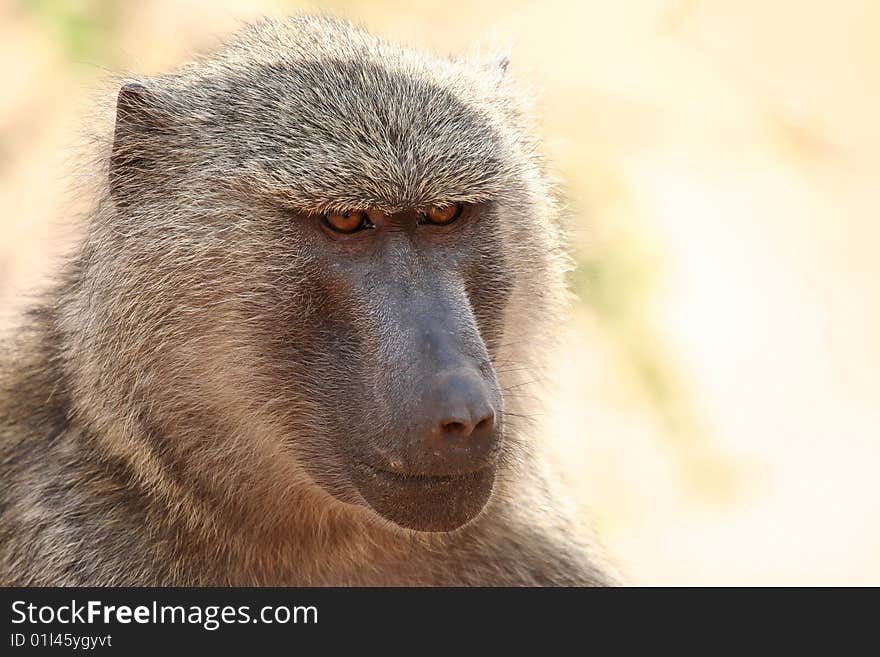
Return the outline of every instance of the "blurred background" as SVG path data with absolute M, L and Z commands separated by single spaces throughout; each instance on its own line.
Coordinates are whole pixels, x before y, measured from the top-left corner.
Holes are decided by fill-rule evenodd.
M 635 584 L 880 584 L 880 97 L 880 4 L 874 0 L 631 0 L 624 2 L 392 0 L 303 3 L 274 0 L 154 0 L 145 2 L 0 0 L 0 325 L 8 330 L 32 290 L 44 283 L 72 238 L 69 161 L 95 88 L 108 72 L 158 73 L 213 45 L 250 17 L 315 8 L 353 18 L 382 36 L 446 53 L 510 51 L 513 73 L 539 93 L 540 128 L 575 221 L 572 233 L 578 268 L 571 280 L 578 299 L 567 332 L 567 345 L 552 364 L 560 378 L 544 423 L 580 505 L 591 515 L 612 557 Z

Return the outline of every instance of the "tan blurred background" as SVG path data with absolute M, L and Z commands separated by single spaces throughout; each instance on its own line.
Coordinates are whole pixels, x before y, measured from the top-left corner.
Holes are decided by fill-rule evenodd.
M 356 19 L 383 36 L 443 52 L 510 50 L 513 73 L 541 92 L 538 108 L 549 154 L 567 189 L 579 268 L 572 280 L 579 299 L 569 330 L 569 348 L 557 359 L 561 382 L 546 419 L 580 503 L 589 508 L 608 548 L 632 582 L 642 584 L 880 584 L 880 32 L 880 1 L 698 0 L 464 2 L 460 0 L 299 3 L 276 0 L 154 0 L 149 2 L 0 0 L 0 324 L 8 328 L 30 292 L 52 272 L 55 256 L 70 240 L 69 158 L 93 90 L 108 71 L 160 72 L 211 45 L 249 17 L 318 8 Z

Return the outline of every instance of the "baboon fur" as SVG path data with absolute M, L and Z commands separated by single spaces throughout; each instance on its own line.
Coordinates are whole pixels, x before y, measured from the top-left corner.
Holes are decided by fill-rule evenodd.
M 0 585 L 609 585 L 617 578 L 555 484 L 535 421 L 537 381 L 566 302 L 565 273 L 570 265 L 562 244 L 560 212 L 529 122 L 528 102 L 506 73 L 506 59 L 438 58 L 384 42 L 339 19 L 303 16 L 253 24 L 220 50 L 164 76 L 125 79 L 128 92 L 118 96 L 116 131 L 105 130 L 88 173 L 100 180 L 80 245 L 51 288 L 4 345 L 0 365 Z M 394 333 L 368 323 L 384 312 L 355 303 L 341 311 L 327 309 L 337 291 L 315 283 L 314 243 L 304 244 L 290 224 L 310 214 L 343 208 L 376 208 L 389 213 L 456 201 L 487 207 L 487 233 L 474 241 L 482 283 L 462 283 L 473 307 L 463 309 L 479 325 L 504 398 L 503 452 L 489 503 L 475 519 L 452 532 L 407 531 L 344 497 L 346 475 L 335 456 L 345 450 L 346 432 L 386 431 L 381 390 L 401 372 L 370 370 L 370 354 L 397 349 Z M 321 468 L 323 485 L 309 472 Z

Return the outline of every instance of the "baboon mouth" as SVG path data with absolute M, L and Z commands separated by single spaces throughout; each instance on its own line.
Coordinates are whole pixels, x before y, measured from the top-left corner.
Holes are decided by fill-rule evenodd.
M 436 474 L 404 473 L 394 472 L 377 466 L 373 466 L 367 463 L 360 462 L 359 467 L 377 477 L 402 486 L 413 487 L 423 487 L 442 486 L 459 480 L 464 477 L 478 473 L 488 466 L 475 467 L 469 471 L 452 474 Z
M 398 474 L 363 463 L 358 463 L 354 468 L 354 478 L 358 489 L 370 508 L 382 517 L 402 527 L 425 532 L 448 532 L 459 528 L 475 518 L 483 508 L 491 495 L 495 477 L 495 465 L 462 474 L 444 475 Z

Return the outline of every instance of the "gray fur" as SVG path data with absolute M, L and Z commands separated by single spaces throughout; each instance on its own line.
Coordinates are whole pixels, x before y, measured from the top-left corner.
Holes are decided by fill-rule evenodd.
M 500 63 L 490 72 L 482 61 L 440 59 L 385 43 L 344 22 L 326 18 L 301 17 L 253 25 L 221 51 L 165 76 L 127 79 L 114 140 L 108 131 L 95 167 L 102 181 L 81 248 L 52 292 L 5 351 L 0 362 L 0 585 L 554 585 L 613 584 L 617 579 L 555 491 L 535 428 L 528 419 L 537 410 L 532 386 L 566 300 L 564 274 L 570 264 L 562 248 L 557 206 L 527 120 L 526 104 Z M 419 533 L 393 526 L 347 496 L 346 477 L 339 464 L 340 434 L 387 430 L 392 403 L 380 397 L 390 380 L 372 362 L 394 362 L 395 335 L 376 319 L 383 311 L 359 301 L 328 314 L 335 292 L 311 283 L 321 274 L 298 223 L 304 213 L 372 207 L 391 212 L 452 202 L 485 204 L 487 233 L 472 241 L 475 272 L 461 285 L 474 301 L 466 313 L 478 324 L 505 398 L 505 450 L 492 498 L 478 518 L 452 533 Z M 333 412 L 358 395 L 368 397 L 342 428 Z

